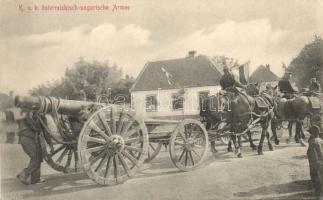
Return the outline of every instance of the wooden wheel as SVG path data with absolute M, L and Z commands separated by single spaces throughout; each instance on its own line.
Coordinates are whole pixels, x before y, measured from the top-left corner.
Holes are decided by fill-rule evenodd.
M 206 155 L 208 148 L 208 136 L 207 132 L 202 123 L 196 120 L 190 119 L 186 119 L 181 122 L 177 126 L 171 136 L 170 143 L 170 155 L 171 159 L 175 166 L 181 170 L 186 171 L 190 171 L 198 167 L 203 161 Z
M 102 185 L 112 185 L 124 182 L 130 177 L 134 175 L 146 157 L 146 154 L 148 150 L 148 132 L 144 123 L 134 114 L 119 108 L 115 104 L 101 109 L 92 114 L 90 118 L 85 123 L 80 134 L 78 145 L 78 149 L 79 155 L 83 169 L 92 180 Z
M 61 172 L 68 173 L 76 172 L 80 171 L 79 162 L 77 151 L 77 146 L 75 143 L 67 144 L 58 144 L 55 142 L 53 140 L 51 144 L 45 143 L 45 145 L 42 141 L 42 149 L 44 160 L 54 169 Z
M 75 139 L 70 138 L 64 140 L 60 134 L 56 123 L 51 115 L 45 115 L 46 125 L 44 121 L 43 124 L 44 130 L 41 135 L 41 146 L 44 159 L 48 164 L 52 168 L 57 171 L 67 173 L 77 172 L 80 171 L 79 165 L 79 161 L 77 151 L 77 145 Z
M 159 153 L 163 144 L 162 143 L 150 142 L 149 141 L 148 153 L 148 157 L 143 161 L 145 162 L 149 162 L 153 160 Z

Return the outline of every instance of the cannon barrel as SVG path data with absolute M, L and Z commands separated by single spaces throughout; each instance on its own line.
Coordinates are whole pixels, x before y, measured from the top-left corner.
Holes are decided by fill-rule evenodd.
M 70 100 L 63 99 L 55 97 L 48 97 L 40 96 L 36 97 L 28 96 L 16 96 L 14 100 L 14 102 L 15 106 L 23 109 L 37 111 L 43 113 L 47 113 L 56 112 L 60 114 L 71 115 L 78 116 L 80 111 L 85 107 L 87 106 L 96 105 L 100 105 L 104 106 L 104 104 L 95 102 L 84 101 Z

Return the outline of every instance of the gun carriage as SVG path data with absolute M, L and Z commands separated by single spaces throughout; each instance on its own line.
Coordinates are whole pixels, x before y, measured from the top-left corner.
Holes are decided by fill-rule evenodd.
M 144 121 L 133 112 L 120 105 L 81 101 L 68 100 L 52 97 L 25 97 L 17 96 L 15 99 L 15 106 L 26 110 L 30 110 L 36 112 L 42 128 L 41 137 L 41 144 L 43 151 L 45 161 L 54 169 L 65 173 L 81 171 L 81 169 L 95 182 L 102 185 L 112 185 L 124 182 L 129 178 L 134 176 L 144 161 L 150 161 L 157 156 L 163 144 L 169 145 L 169 149 L 170 157 L 174 165 L 179 169 L 185 171 L 189 171 L 194 169 L 202 163 L 206 155 L 208 147 L 208 134 L 201 122 L 193 119 L 186 119 L 181 121 L 173 120 L 158 120 L 150 119 Z

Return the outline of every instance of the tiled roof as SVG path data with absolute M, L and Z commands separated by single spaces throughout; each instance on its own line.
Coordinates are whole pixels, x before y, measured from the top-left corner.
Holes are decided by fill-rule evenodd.
M 252 82 L 259 82 L 257 83 L 266 82 L 279 81 L 279 77 L 275 74 L 268 68 L 265 66 L 261 65 L 254 71 L 250 77 L 249 81 Z
M 173 89 L 181 87 L 199 87 L 206 86 L 219 85 L 219 81 L 221 77 L 222 73 L 218 68 L 208 57 L 203 55 L 199 55 L 199 56 L 168 60 L 157 61 L 151 62 L 147 62 L 142 71 L 139 75 L 136 81 L 130 91 L 140 91 L 157 90 L 158 88 L 165 89 Z M 167 77 L 166 73 L 169 73 L 168 78 Z

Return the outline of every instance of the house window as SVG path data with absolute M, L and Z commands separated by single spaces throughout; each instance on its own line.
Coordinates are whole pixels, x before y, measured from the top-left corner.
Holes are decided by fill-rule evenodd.
M 150 96 L 146 96 L 146 111 L 149 112 L 153 112 L 157 111 L 157 99 L 156 95 L 148 95 Z
M 183 108 L 183 104 L 184 100 L 183 96 L 176 93 L 177 94 L 173 94 L 172 97 L 172 109 L 175 110 L 182 110 Z
M 208 97 L 209 93 L 209 91 L 203 91 L 199 92 L 199 109 L 202 110 L 206 110 L 206 106 L 205 101 Z

